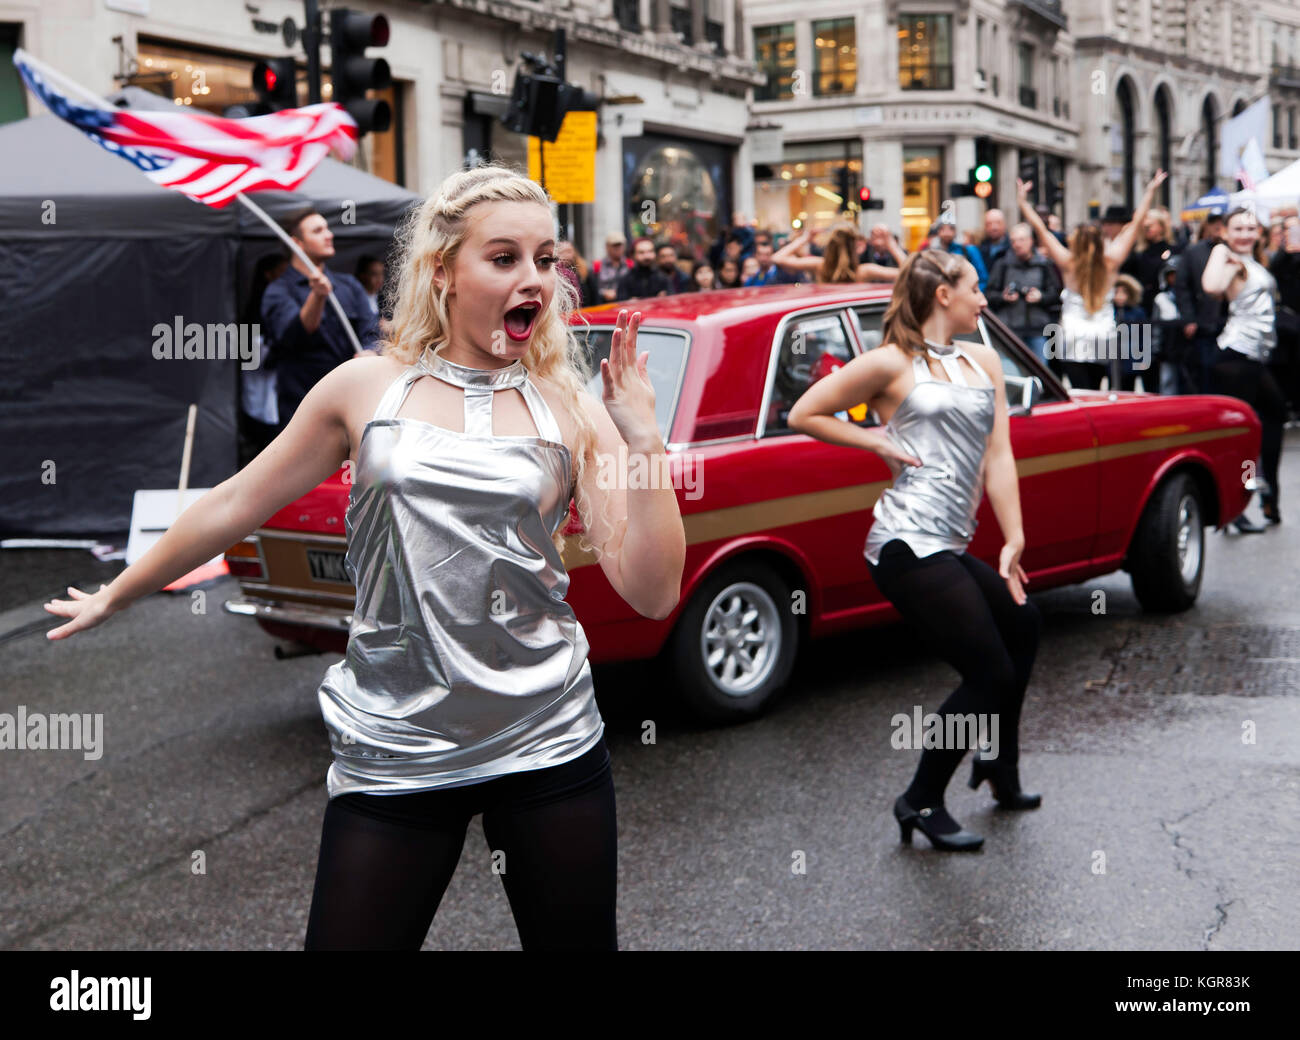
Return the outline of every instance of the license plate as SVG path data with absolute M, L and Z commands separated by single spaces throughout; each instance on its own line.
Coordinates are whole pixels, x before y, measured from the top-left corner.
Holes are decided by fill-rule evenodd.
M 345 553 L 325 550 L 306 549 L 311 578 L 318 581 L 346 584 L 351 584 L 351 579 L 345 568 Z

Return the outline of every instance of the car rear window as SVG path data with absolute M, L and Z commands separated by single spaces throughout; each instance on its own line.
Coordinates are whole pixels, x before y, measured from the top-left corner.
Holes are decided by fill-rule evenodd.
M 641 326 L 637 334 L 637 353 L 648 352 L 647 369 L 655 395 L 656 424 L 662 439 L 667 443 L 687 345 L 687 337 L 682 331 Z M 613 326 L 578 327 L 573 329 L 578 341 L 586 347 L 588 364 L 593 375 L 587 389 L 600 400 L 603 396 L 603 382 L 600 370 L 601 360 L 609 357 Z

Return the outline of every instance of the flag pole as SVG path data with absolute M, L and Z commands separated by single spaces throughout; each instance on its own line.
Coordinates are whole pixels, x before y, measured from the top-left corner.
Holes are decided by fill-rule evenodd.
M 14 56 L 39 69 L 46 78 L 56 81 L 60 87 L 69 93 L 76 94 L 87 103 L 102 110 L 116 111 L 105 99 L 82 87 L 19 47 Z M 306 267 L 313 275 L 318 269 L 279 224 L 242 193 L 236 193 L 235 198 L 268 226 Z M 358 338 L 339 301 L 331 288 L 329 299 L 357 355 L 363 354 L 363 349 Z
M 317 271 L 316 267 L 298 245 L 284 230 L 278 223 L 243 193 L 236 193 L 235 198 L 268 226 L 306 267 L 314 275 Z M 363 353 L 363 349 L 354 330 L 332 288 L 328 298 L 333 306 L 354 348 L 355 353 L 359 355 Z

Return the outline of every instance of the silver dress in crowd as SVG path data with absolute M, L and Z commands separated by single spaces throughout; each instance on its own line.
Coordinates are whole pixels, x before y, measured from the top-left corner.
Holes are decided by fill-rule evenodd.
M 864 555 L 874 566 L 884 545 L 895 537 L 904 540 L 918 558 L 944 550 L 964 552 L 976 529 L 976 516 L 983 492 L 983 462 L 988 436 L 992 433 L 995 416 L 996 390 L 986 371 L 955 344 L 944 346 L 927 343 L 928 354 L 940 361 L 950 381 L 935 379 L 922 355 L 913 356 L 914 386 L 883 429 L 889 438 L 924 464 L 919 467 L 888 461 L 895 478 L 893 486 L 885 490 L 873 509 L 874 521 L 864 545 Z M 957 358 L 965 357 L 987 385 L 970 386 Z
M 1059 324 L 1061 331 L 1062 345 L 1061 360 L 1075 362 L 1103 362 L 1107 360 L 1106 349 L 1115 335 L 1117 328 L 1113 305 L 1114 287 L 1108 292 L 1101 306 L 1094 312 L 1089 312 L 1080 292 L 1066 288 L 1062 290 Z
M 328 670 L 317 694 L 335 757 L 326 779 L 329 797 L 351 792 L 398 793 L 462 785 L 499 775 L 557 765 L 580 756 L 600 739 L 604 725 L 596 705 L 584 631 L 564 597 L 570 580 L 551 536 L 568 517 L 572 461 L 556 420 L 520 360 L 498 370 L 471 369 L 428 352 L 389 386 L 363 433 L 346 521 L 348 540 L 346 566 L 358 593 L 345 658 Z M 412 418 L 395 418 L 414 381 L 427 374 L 464 389 L 464 433 Z M 540 436 L 503 436 L 492 433 L 493 393 L 510 387 L 520 390 Z
M 1234 254 L 1246 267 L 1246 279 L 1236 296 L 1229 304 L 1227 321 L 1217 340 L 1220 350 L 1231 349 L 1261 363 L 1266 362 L 1276 343 L 1274 296 L 1276 292 L 1276 281 L 1273 275 L 1250 255 Z

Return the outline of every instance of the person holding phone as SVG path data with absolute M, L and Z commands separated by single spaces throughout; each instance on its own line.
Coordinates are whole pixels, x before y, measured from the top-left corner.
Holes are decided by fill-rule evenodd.
M 1011 809 L 1038 808 L 1042 797 L 1020 789 L 1018 735 L 1020 715 L 1041 632 L 1041 614 L 1023 590 L 1029 580 L 1020 563 L 1025 540 L 1003 372 L 996 350 L 983 343 L 954 343 L 954 337 L 974 331 L 986 303 L 974 265 L 961 256 L 930 249 L 909 257 L 903 264 L 884 318 L 882 345 L 855 358 L 811 385 L 789 412 L 788 426 L 818 439 L 875 452 L 884 459 L 895 479 L 878 501 L 863 551 L 873 581 L 899 612 L 958 672 L 962 680 L 941 705 L 940 715 L 997 714 L 1000 734 L 996 758 L 975 757 L 969 786 L 988 780 L 998 805 Z M 969 851 L 981 847 L 984 838 L 965 829 L 945 810 L 944 792 L 968 747 L 925 748 L 909 788 L 894 802 L 893 811 L 905 844 L 917 828 L 941 851 Z M 997 570 L 967 552 L 985 486 L 1004 538 Z M 886 423 L 882 428 L 862 428 L 835 415 L 864 402 Z

